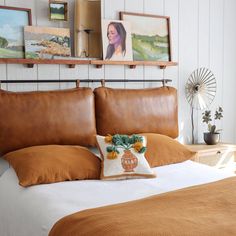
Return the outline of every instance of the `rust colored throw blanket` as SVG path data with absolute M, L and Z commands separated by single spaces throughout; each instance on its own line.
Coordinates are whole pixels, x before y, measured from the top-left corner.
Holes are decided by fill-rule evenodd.
M 143 199 L 120 204 L 82 211 L 65 217 L 57 222 L 52 229 L 49 236 L 131 236 L 135 235 L 140 236 L 216 236 L 232 236 L 236 235 L 236 177 L 226 179 L 208 184 L 188 188 L 150 197 Z

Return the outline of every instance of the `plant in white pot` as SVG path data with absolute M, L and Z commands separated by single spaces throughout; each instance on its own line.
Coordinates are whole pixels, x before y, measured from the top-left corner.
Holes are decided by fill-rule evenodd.
M 223 117 L 223 111 L 222 107 L 218 107 L 218 109 L 216 109 L 214 116 L 214 124 L 212 124 L 212 120 L 211 111 L 209 110 L 207 110 L 203 113 L 201 114 L 203 115 L 202 118 L 203 123 L 206 123 L 208 126 L 208 132 L 205 132 L 204 135 L 204 140 L 206 144 L 210 145 L 214 145 L 218 143 L 220 139 L 220 129 L 216 129 L 216 120 L 221 120 Z

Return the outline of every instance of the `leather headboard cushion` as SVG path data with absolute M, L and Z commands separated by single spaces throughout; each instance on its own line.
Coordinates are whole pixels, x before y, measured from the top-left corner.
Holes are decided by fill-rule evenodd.
M 57 91 L 25 92 L 9 92 L 0 90 L 0 156 L 8 152 L 27 147 L 38 145 L 58 144 L 69 145 L 94 146 L 96 143 L 96 126 L 95 117 L 94 96 L 91 88 L 78 88 L 77 89 L 73 89 Z
M 157 133 L 166 135 L 173 138 L 178 137 L 178 128 L 177 93 L 176 89 L 171 87 L 165 87 L 145 89 L 114 89 L 103 87 L 101 87 L 94 90 L 95 96 L 96 119 L 97 133 L 100 135 L 128 134 L 143 133 Z

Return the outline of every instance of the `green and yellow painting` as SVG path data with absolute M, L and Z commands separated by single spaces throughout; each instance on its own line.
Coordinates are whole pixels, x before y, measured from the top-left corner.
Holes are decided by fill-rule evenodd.
M 66 12 L 65 11 L 65 5 L 62 3 L 50 3 L 50 19 L 53 20 L 66 20 L 65 17 Z
M 132 46 L 133 54 L 133 59 L 137 61 L 170 61 L 170 44 L 168 28 L 168 22 L 166 18 L 144 15 L 139 15 L 124 13 L 122 17 L 125 21 L 129 21 L 131 24 Z
M 29 23 L 28 13 L 25 11 L 0 8 L 0 58 L 24 58 L 24 42 L 23 38 L 24 30 L 24 26 L 28 25 Z

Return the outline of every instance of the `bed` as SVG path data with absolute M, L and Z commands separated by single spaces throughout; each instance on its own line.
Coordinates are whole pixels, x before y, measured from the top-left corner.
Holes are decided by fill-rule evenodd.
M 43 184 L 26 187 L 20 186 L 18 178 L 13 168 L 4 166 L 0 180 L 0 236 L 9 236 L 82 235 L 234 235 L 236 229 L 230 220 L 216 225 L 217 220 L 224 216 L 226 221 L 231 218 L 235 220 L 236 214 L 236 195 L 235 190 L 231 188 L 224 191 L 232 194 L 232 196 L 223 197 L 224 193 L 222 186 L 232 186 L 236 180 L 230 174 L 190 160 L 186 160 L 178 163 L 169 163 L 151 168 L 158 178 L 120 180 L 114 181 L 92 180 L 69 181 L 47 184 Z M 95 145 L 94 134 L 106 135 L 108 133 L 127 133 L 127 134 L 148 132 L 165 134 L 174 138 L 178 135 L 178 128 L 176 91 L 170 87 L 151 90 L 120 90 L 116 91 L 105 88 L 92 92 L 86 89 L 57 92 L 21 93 L 11 93 L 0 90 L 0 118 L 0 127 L 2 131 L 0 138 L 0 147 L 1 155 L 20 149 L 31 146 L 56 144 L 77 145 Z M 132 227 L 136 224 L 140 224 L 139 213 L 134 218 L 130 212 L 125 212 L 127 217 L 132 216 L 132 224 L 120 221 L 122 217 L 118 219 L 110 217 L 104 226 L 104 217 L 120 209 L 130 209 L 131 205 L 150 201 L 153 197 L 157 206 L 164 200 L 174 198 L 167 203 L 171 206 L 176 205 L 183 198 L 188 196 L 189 191 L 201 192 L 202 188 L 209 189 L 209 194 L 212 198 L 211 204 L 215 204 L 214 198 L 211 194 L 210 190 L 219 192 L 219 198 L 215 198 L 217 203 L 216 208 L 221 210 L 216 217 L 209 218 L 208 213 L 204 219 L 207 223 L 210 218 L 212 224 L 206 231 L 202 231 L 206 226 L 197 222 L 190 222 L 188 218 L 176 217 L 176 221 L 165 222 L 169 227 L 160 230 L 160 224 L 154 219 L 148 219 L 150 225 L 141 229 Z M 68 227 L 67 220 L 76 213 L 80 221 L 76 231 L 69 231 L 74 227 Z M 184 225 L 195 226 L 191 233 L 186 226 L 187 232 L 183 229 L 182 233 L 173 233 L 174 225 L 178 225 L 181 229 L 181 220 Z M 119 117 L 135 117 L 137 122 L 125 122 Z M 127 114 L 123 106 L 133 106 Z M 158 217 L 165 219 L 163 209 L 157 209 L 163 211 Z M 29 112 L 22 115 L 22 110 L 30 108 Z M 193 209 L 197 211 L 199 205 L 193 205 Z M 204 205 L 204 199 L 197 199 Z M 127 230 L 124 234 L 124 224 Z M 218 226 L 213 230 L 212 225 Z M 113 121 L 108 123 L 107 118 Z M 184 213 L 182 207 L 179 211 Z M 118 212 L 121 216 L 124 212 Z

